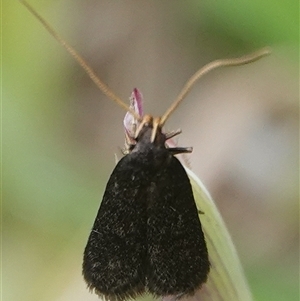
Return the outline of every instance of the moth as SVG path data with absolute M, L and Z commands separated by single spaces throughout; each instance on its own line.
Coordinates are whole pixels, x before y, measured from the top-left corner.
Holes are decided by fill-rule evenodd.
M 141 109 L 141 95 L 137 89 L 133 90 L 131 107 L 127 105 L 107 86 L 98 78 L 93 70 L 75 50 L 59 36 L 45 20 L 25 1 L 21 1 L 40 21 L 55 39 L 59 41 L 84 69 L 89 76 L 108 98 L 116 102 L 127 111 L 124 122 L 126 142 L 124 151 L 125 155 L 117 164 L 108 181 L 101 204 L 84 251 L 83 262 L 83 276 L 89 288 L 107 301 L 124 301 L 148 293 L 160 298 L 169 296 L 176 299 L 194 294 L 206 282 L 210 269 L 209 256 L 189 178 L 183 166 L 175 156 L 184 153 L 190 153 L 193 149 L 185 147 L 170 147 L 167 141 L 181 132 L 165 132 L 163 128 L 168 118 L 186 96 L 196 81 L 207 73 L 219 67 L 243 65 L 257 60 L 271 52 L 266 48 L 239 58 L 217 60 L 204 66 L 189 79 L 176 99 L 167 111 L 160 117 L 154 117 L 143 113 Z
M 112 173 L 105 190 L 104 196 L 84 252 L 83 275 L 89 287 L 108 300 L 123 300 L 136 297 L 148 291 L 157 297 L 169 295 L 179 296 L 192 293 L 206 281 L 210 266 L 205 240 L 194 199 L 190 182 L 184 168 L 174 155 L 189 152 L 191 148 L 168 147 L 165 142 L 179 132 L 163 133 L 161 118 L 154 118 L 149 115 L 145 115 L 131 137 L 131 131 L 126 132 L 128 144 L 127 149 L 128 154 L 120 160 Z M 138 91 L 134 90 L 133 95 L 139 95 Z

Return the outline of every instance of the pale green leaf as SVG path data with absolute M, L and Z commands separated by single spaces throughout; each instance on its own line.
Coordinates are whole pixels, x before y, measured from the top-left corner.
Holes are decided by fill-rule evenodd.
M 197 207 L 201 211 L 200 218 L 205 236 L 211 265 L 211 269 L 209 275 L 207 283 L 205 283 L 200 291 L 196 293 L 195 299 L 203 301 L 251 301 L 253 300 L 249 289 L 235 248 L 232 242 L 231 238 L 222 218 L 215 204 L 207 190 L 197 176 L 189 169 L 185 167 L 191 182 Z

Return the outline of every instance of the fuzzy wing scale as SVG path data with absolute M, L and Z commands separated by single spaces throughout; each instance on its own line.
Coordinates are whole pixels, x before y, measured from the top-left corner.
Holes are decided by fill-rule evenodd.
M 152 156 L 142 156 L 136 152 L 124 157 L 115 168 L 108 182 L 105 193 L 84 253 L 83 274 L 90 288 L 94 290 L 101 296 L 110 301 L 119 301 L 137 296 L 147 291 L 157 296 L 163 296 L 172 295 L 179 296 L 192 293 L 202 285 L 206 280 L 209 269 L 209 264 L 206 246 L 194 199 L 190 182 L 186 173 L 180 162 L 174 156 L 167 156 L 165 151 L 156 153 L 154 161 Z M 161 161 L 157 166 L 158 158 L 168 158 Z
M 206 245 L 192 191 L 191 185 L 186 172 L 177 158 L 172 157 L 172 159 L 153 179 L 148 189 L 148 211 L 147 234 L 148 252 L 147 275 L 148 281 L 147 285 L 150 292 L 157 296 L 175 295 L 179 297 L 185 294 L 191 294 L 197 289 L 206 281 L 209 270 L 209 263 Z
M 108 300 L 123 300 L 130 297 L 133 298 L 145 291 L 146 233 L 146 201 L 147 171 L 141 169 L 136 160 L 132 160 L 132 156 L 125 156 L 116 166 L 107 184 L 104 196 L 90 235 L 84 252 L 83 271 L 84 277 L 89 287 Z

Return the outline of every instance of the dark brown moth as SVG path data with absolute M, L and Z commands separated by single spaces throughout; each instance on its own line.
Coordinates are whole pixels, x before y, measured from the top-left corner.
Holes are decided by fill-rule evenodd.
M 133 106 L 128 106 L 106 86 L 78 53 L 58 35 L 46 21 L 25 1 L 21 1 L 40 21 L 55 39 L 59 41 L 83 68 L 104 94 L 124 108 L 134 118 L 126 129 L 126 143 L 125 156 L 118 162 L 108 181 L 102 201 L 84 251 L 83 266 L 83 275 L 88 287 L 106 300 L 121 301 L 135 298 L 146 293 L 150 293 L 157 297 L 173 296 L 175 299 L 195 293 L 207 279 L 210 270 L 209 257 L 189 178 L 184 168 L 175 155 L 192 151 L 191 148 L 169 147 L 167 141 L 180 132 L 165 133 L 163 127 L 168 118 L 188 93 L 196 81 L 205 74 L 218 67 L 243 65 L 255 61 L 271 52 L 267 48 L 239 58 L 219 60 L 210 63 L 199 70 L 190 78 L 173 104 L 160 118 L 142 114 Z M 135 99 L 139 97 L 139 90 L 134 90 Z

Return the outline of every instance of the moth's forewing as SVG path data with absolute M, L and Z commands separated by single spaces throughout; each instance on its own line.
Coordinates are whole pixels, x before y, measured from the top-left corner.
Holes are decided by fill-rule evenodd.
M 148 272 L 148 286 L 151 293 L 160 296 L 189 294 L 200 288 L 202 284 L 206 281 L 209 270 L 209 264 L 207 250 L 200 222 L 189 179 L 183 167 L 177 158 L 171 156 L 169 161 L 158 172 L 153 179 L 149 187 L 148 200 L 148 216 L 147 241 L 149 261 Z
M 133 297 L 144 292 L 146 267 L 146 225 L 147 221 L 146 208 L 146 188 L 148 185 L 147 177 L 145 177 L 146 172 L 143 167 L 139 165 L 136 159 L 138 153 L 133 153 L 122 158 L 115 168 L 107 184 L 103 199 L 95 221 L 84 252 L 83 271 L 84 277 L 90 288 L 95 290 L 100 296 L 102 295 L 111 300 L 121 300 L 128 297 Z

